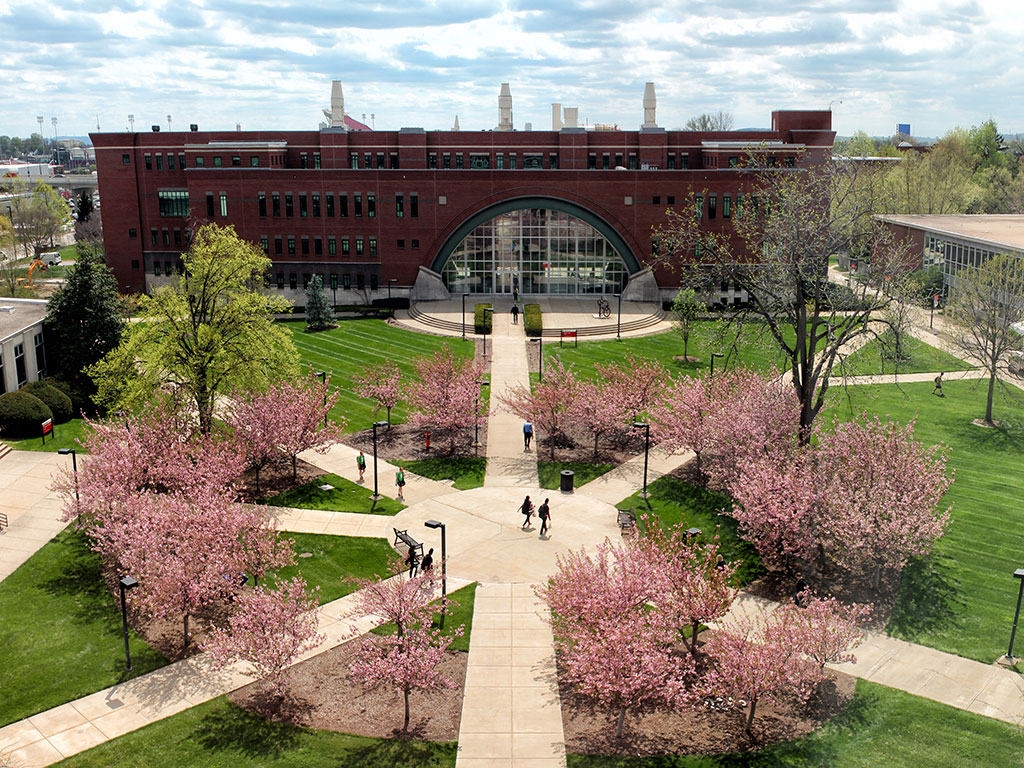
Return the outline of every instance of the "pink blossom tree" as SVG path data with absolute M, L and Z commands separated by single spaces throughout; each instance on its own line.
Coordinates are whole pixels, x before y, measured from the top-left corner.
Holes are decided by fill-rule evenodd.
M 704 376 L 694 377 L 680 377 L 666 390 L 663 398 L 653 409 L 651 415 L 652 435 L 657 443 L 673 453 L 688 450 L 695 452 L 697 472 L 702 471 L 702 457 L 717 443 L 719 432 L 717 421 L 719 406 L 712 396 L 709 379 Z
M 240 527 L 236 550 L 236 559 L 238 570 L 253 577 L 254 585 L 258 586 L 259 580 L 269 571 L 295 564 L 294 542 L 290 539 L 280 536 L 270 521 L 269 511 L 265 506 L 247 505 L 237 507 L 237 523 Z
M 418 359 L 415 363 L 418 379 L 409 385 L 407 398 L 411 408 L 410 423 L 419 426 L 430 426 L 449 436 L 451 453 L 455 451 L 457 433 L 478 423 L 481 417 L 480 408 L 480 379 L 484 370 L 484 360 L 468 360 L 458 356 L 446 346 L 432 356 Z
M 398 635 L 404 634 L 417 624 L 431 624 L 433 615 L 441 610 L 440 603 L 432 603 L 436 591 L 437 577 L 432 570 L 407 579 L 404 565 L 396 560 L 391 565 L 391 575 L 387 578 L 353 579 L 349 582 L 356 587 L 357 605 L 357 614 L 378 617 L 384 624 L 396 624 Z
M 520 418 L 532 422 L 535 428 L 547 433 L 550 439 L 550 459 L 554 460 L 556 439 L 564 434 L 572 420 L 573 414 L 577 412 L 580 393 L 580 384 L 572 365 L 565 366 L 556 356 L 547 363 L 544 378 L 531 387 L 525 384 L 513 385 L 500 397 L 500 401 L 507 409 Z
M 595 461 L 598 455 L 598 443 L 600 436 L 624 426 L 629 407 L 623 402 L 622 394 L 614 382 L 594 381 L 585 381 L 579 383 L 569 416 L 570 421 L 579 429 L 593 437 L 594 453 Z
M 660 403 L 669 382 L 669 376 L 664 367 L 656 361 L 645 358 L 637 358 L 631 353 L 627 353 L 623 365 L 597 363 L 594 367 L 598 374 L 598 378 L 606 382 L 611 390 L 619 394 L 622 403 L 624 420 L 631 424 L 640 417 L 648 413 Z
M 832 597 L 820 597 L 807 590 L 801 594 L 801 605 L 790 603 L 777 608 L 777 620 L 770 624 L 767 631 L 779 635 L 778 641 L 793 643 L 804 656 L 823 667 L 827 664 L 856 662 L 856 658 L 849 650 L 863 639 L 863 631 L 859 625 L 868 619 L 872 612 L 871 605 L 844 605 Z
M 278 407 L 280 403 L 276 401 L 281 392 L 275 388 L 269 391 L 241 393 L 233 399 L 227 409 L 226 422 L 231 435 L 232 444 L 239 455 L 244 457 L 247 467 L 255 471 L 256 493 L 260 493 L 259 479 L 261 470 L 281 455 L 278 445 L 278 438 L 288 426 L 284 423 L 290 416 L 287 409 Z
M 377 365 L 369 366 L 361 370 L 353 379 L 355 392 L 361 397 L 371 399 L 376 403 L 375 414 L 382 408 L 386 409 L 388 426 L 391 426 L 391 410 L 400 402 L 402 390 L 402 373 L 400 368 L 391 361 L 385 361 Z
M 297 454 L 306 450 L 313 450 L 322 454 L 333 444 L 339 441 L 344 428 L 344 421 L 337 423 L 330 422 L 327 416 L 338 398 L 338 393 L 330 391 L 330 377 L 321 383 L 311 371 L 305 378 L 292 381 L 285 380 L 273 383 L 261 397 L 264 407 L 278 410 L 281 416 L 275 441 L 280 452 L 291 459 L 294 480 L 297 473 Z
M 214 662 L 215 668 L 221 668 L 236 660 L 242 660 L 252 665 L 259 679 L 266 682 L 270 691 L 278 697 L 284 696 L 286 679 L 285 673 L 290 664 L 303 653 L 323 641 L 323 636 L 318 634 L 317 597 L 319 586 L 310 593 L 300 576 L 280 584 L 273 591 L 259 587 L 241 592 L 235 600 L 235 609 L 228 621 L 227 627 L 212 627 L 204 646 Z

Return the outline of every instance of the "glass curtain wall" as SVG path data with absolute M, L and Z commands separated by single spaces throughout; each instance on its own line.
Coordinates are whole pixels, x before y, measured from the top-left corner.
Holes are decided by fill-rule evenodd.
M 522 209 L 501 214 L 475 228 L 456 246 L 443 270 L 445 284 L 452 293 L 511 293 L 515 287 L 525 294 L 554 294 L 568 295 L 618 293 L 626 283 L 628 271 L 623 260 L 608 240 L 589 224 L 564 212 L 545 209 Z

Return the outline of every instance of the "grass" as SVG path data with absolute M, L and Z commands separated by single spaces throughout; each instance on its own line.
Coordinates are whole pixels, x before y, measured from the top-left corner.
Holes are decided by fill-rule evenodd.
M 1018 727 L 865 681 L 858 681 L 854 697 L 844 711 L 817 731 L 802 739 L 743 754 L 710 756 L 609 757 L 571 754 L 567 756 L 567 768 L 823 768 L 893 768 L 927 766 L 955 766 L 959 768 L 1007 768 L 1019 766 L 1024 745 L 1024 734 Z
M 375 414 L 373 402 L 358 396 L 353 390 L 353 379 L 363 367 L 392 361 L 408 376 L 414 375 L 414 360 L 436 353 L 445 345 L 461 356 L 469 358 L 473 355 L 473 341 L 417 333 L 391 326 L 380 319 L 338 319 L 338 328 L 314 333 L 305 332 L 305 321 L 287 321 L 284 326 L 290 330 L 304 366 L 311 365 L 317 371 L 327 371 L 331 376 L 332 389 L 340 395 L 330 415 L 336 420 L 347 419 L 347 430 L 356 431 L 371 427 L 373 422 L 385 418 L 384 412 Z M 408 413 L 405 403 L 400 403 L 391 413 L 392 423 L 403 423 Z
M 65 768 L 214 768 L 364 768 L 368 766 L 402 766 L 406 768 L 450 768 L 455 765 L 457 744 L 372 738 L 303 728 L 288 724 L 272 722 L 233 704 L 223 696 L 212 700 L 59 762 Z
M 375 576 L 388 574 L 396 555 L 386 539 L 372 537 L 335 536 L 331 534 L 290 533 L 282 534 L 295 541 L 295 554 L 311 553 L 309 557 L 297 557 L 297 564 L 275 571 L 278 579 L 289 579 L 301 574 L 310 588 L 320 586 L 319 600 L 322 605 L 354 592 L 356 587 L 349 579 L 367 579 Z
M 450 604 L 445 621 L 444 635 L 451 635 L 457 627 L 464 626 L 464 633 L 452 642 L 451 649 L 457 651 L 469 652 L 469 648 L 475 599 L 476 584 L 475 582 L 456 591 L 447 597 L 456 604 Z M 370 631 L 379 635 L 393 635 L 397 630 L 397 624 L 385 624 Z M 440 628 L 440 617 L 435 617 L 431 626 Z
M 54 537 L 0 584 L 0 646 L 4 663 L 0 664 L 0 727 L 166 665 L 169 661 L 130 630 L 128 638 L 134 670 L 126 674 L 120 609 L 116 598 L 105 588 L 99 556 L 88 548 L 85 537 L 69 528 Z
M 663 476 L 648 485 L 648 499 L 642 499 L 642 492 L 635 493 L 615 506 L 620 510 L 634 509 L 638 519 L 638 528 L 643 529 L 642 513 L 657 517 L 664 529 L 682 523 L 686 528 L 695 527 L 702 529 L 705 537 L 712 534 L 719 525 L 720 551 L 727 561 L 740 563 L 736 572 L 737 586 L 745 585 L 762 575 L 764 570 L 759 557 L 752 546 L 740 540 L 735 521 L 718 513 L 731 506 L 731 500 L 727 497 L 695 486 L 675 477 Z
M 615 464 L 598 464 L 581 462 L 537 461 L 537 468 L 541 488 L 556 490 L 560 488 L 561 472 L 567 470 L 574 472 L 574 487 L 578 488 L 615 468 Z
M 15 450 L 54 452 L 62 448 L 69 448 L 81 451 L 81 447 L 76 441 L 82 436 L 85 425 L 85 420 L 81 418 L 74 418 L 65 423 L 55 425 L 52 439 L 48 436 L 44 444 L 39 436 L 27 438 L 13 438 L 0 436 L 0 440 Z
M 405 505 L 400 502 L 384 497 L 375 501 L 371 497 L 372 473 L 366 483 L 362 485 L 333 474 L 326 474 L 311 482 L 266 499 L 264 503 L 271 506 L 391 516 L 404 509 Z M 335 487 L 331 490 L 321 490 L 320 485 L 331 485 Z
M 483 458 L 454 458 L 435 458 L 419 460 L 409 460 L 399 461 L 394 463 L 415 474 L 434 480 L 450 480 L 455 481 L 453 487 L 458 490 L 467 490 L 483 486 L 487 460 Z
M 903 343 L 908 358 L 898 364 L 898 373 L 916 373 L 969 370 L 972 366 L 967 363 L 918 339 L 908 336 Z M 892 374 L 895 367 L 892 360 L 882 356 L 882 344 L 879 339 L 873 339 L 847 358 L 846 363 L 846 373 L 850 376 Z
M 892 635 L 988 663 L 1005 653 L 1018 589 L 1012 572 L 1021 565 L 1020 555 L 1024 548 L 1024 514 L 1021 510 L 1024 482 L 1021 470 L 1024 451 L 1024 398 L 1018 390 L 1011 399 L 998 391 L 993 415 L 1004 423 L 998 430 L 975 427 L 971 421 L 984 415 L 987 381 L 951 381 L 944 384 L 945 398 L 930 395 L 933 383 L 849 387 L 834 394 L 833 412 L 843 419 L 861 411 L 887 415 L 903 424 L 916 417 L 916 439 L 926 444 L 947 443 L 951 448 L 948 466 L 956 471 L 955 480 L 943 503 L 953 504 L 951 525 L 932 556 L 916 560 L 904 570 L 900 590 L 888 628 Z

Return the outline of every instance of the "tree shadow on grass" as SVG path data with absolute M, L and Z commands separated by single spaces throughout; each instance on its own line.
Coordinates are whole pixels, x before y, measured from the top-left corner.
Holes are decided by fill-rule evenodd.
M 74 606 L 72 617 L 83 623 L 102 623 L 105 630 L 113 632 L 120 628 L 120 615 L 105 582 L 100 556 L 91 550 L 84 535 L 70 530 L 55 539 L 61 548 L 58 556 L 61 562 L 56 575 L 38 583 L 39 589 L 56 598 L 71 598 Z
M 222 752 L 236 752 L 251 758 L 278 758 L 285 752 L 297 747 L 301 735 L 309 731 L 291 724 L 274 722 L 254 713 L 232 704 L 215 710 L 204 717 L 194 733 L 195 737 L 205 749 Z
M 456 744 L 418 741 L 402 739 L 374 739 L 373 741 L 354 746 L 341 755 L 336 765 L 340 768 L 362 768 L 366 766 L 402 766 L 402 768 L 440 768 L 454 764 L 457 750 Z
M 911 639 L 921 634 L 947 630 L 954 626 L 966 603 L 959 592 L 958 585 L 951 576 L 947 557 L 935 553 L 925 557 L 913 558 L 902 572 L 899 589 L 892 611 L 888 627 L 890 632 L 899 636 Z

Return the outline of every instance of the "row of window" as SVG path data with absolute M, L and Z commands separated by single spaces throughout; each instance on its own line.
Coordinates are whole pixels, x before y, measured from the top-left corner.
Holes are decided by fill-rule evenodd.
M 144 153 L 144 165 L 146 170 L 163 171 L 166 163 L 166 171 L 186 170 L 186 153 Z M 260 167 L 260 155 L 231 155 L 226 157 L 230 167 L 241 167 L 246 164 L 250 167 Z M 285 156 L 278 154 L 269 155 L 270 167 L 285 166 Z M 225 156 L 215 155 L 209 158 L 211 162 L 210 167 L 225 167 Z M 194 159 L 194 167 L 200 168 L 207 167 L 207 156 L 197 155 Z M 310 168 L 308 154 L 304 152 L 300 154 L 300 168 Z M 313 168 L 317 169 L 321 168 L 321 155 L 316 151 L 313 155 Z M 128 166 L 131 162 L 131 157 L 129 153 L 122 153 L 122 163 Z
M 339 275 L 335 273 L 328 274 L 326 281 L 324 273 L 313 273 L 305 272 L 302 276 L 302 289 L 308 288 L 314 274 L 321 278 L 321 285 L 326 289 L 336 291 L 339 287 L 345 290 L 350 290 L 353 286 L 352 274 L 344 273 L 340 276 L 341 280 L 339 286 Z M 355 287 L 360 290 L 366 288 L 366 275 L 360 272 L 355 274 Z M 292 290 L 298 289 L 298 274 L 291 271 L 288 275 L 288 287 Z M 369 276 L 369 284 L 370 290 L 378 290 L 379 284 L 379 274 L 371 272 Z M 277 271 L 276 276 L 276 285 L 279 290 L 285 290 L 285 275 L 284 271 Z
M 374 237 L 327 236 L 326 241 L 326 252 L 330 255 L 337 255 L 340 239 L 340 253 L 344 256 L 352 255 L 376 257 L 378 253 L 378 239 Z M 324 254 L 324 238 L 315 235 L 312 239 L 307 236 L 296 237 L 290 236 L 273 236 L 273 255 L 293 255 L 300 254 L 305 256 L 311 254 L 319 256 Z M 265 254 L 270 254 L 271 238 L 265 235 L 260 237 L 260 245 Z M 412 248 L 419 248 L 419 239 L 409 241 Z M 397 240 L 397 248 L 405 248 L 405 240 Z
M 155 247 L 162 245 L 167 246 L 171 245 L 173 239 L 173 245 L 178 246 L 189 245 L 191 237 L 191 230 L 177 227 L 172 229 L 165 227 L 163 228 L 151 227 L 150 232 L 150 244 Z M 128 233 L 129 239 L 137 239 L 138 234 L 136 228 L 129 228 Z
M 348 217 L 350 212 L 350 197 L 348 193 L 328 193 L 323 196 L 319 193 L 301 194 L 271 192 L 270 196 L 269 215 L 273 217 L 281 217 L 283 209 L 284 216 L 290 218 L 296 216 L 296 201 L 298 218 L 310 217 L 319 218 L 323 215 L 330 219 L 336 216 L 343 218 Z M 377 201 L 374 193 L 367 193 L 364 198 L 363 193 L 353 193 L 351 197 L 351 213 L 356 218 L 364 216 L 364 200 L 366 217 L 375 219 L 377 211 Z M 419 218 L 419 199 L 417 193 L 409 193 L 407 206 L 405 193 L 397 193 L 394 200 L 396 217 L 400 218 L 404 217 L 407 209 L 411 218 Z M 259 192 L 257 196 L 258 216 L 268 217 L 268 195 L 264 192 Z M 226 201 L 222 195 L 222 208 L 226 211 Z
M 16 385 L 18 389 L 28 383 L 27 376 L 27 370 L 25 361 L 24 342 L 13 345 L 13 353 L 16 377 Z M 42 378 L 46 375 L 45 352 L 42 331 L 34 334 L 33 339 L 35 350 L 37 378 Z M 6 393 L 6 381 L 4 373 L 3 357 L 0 353 L 0 394 Z

